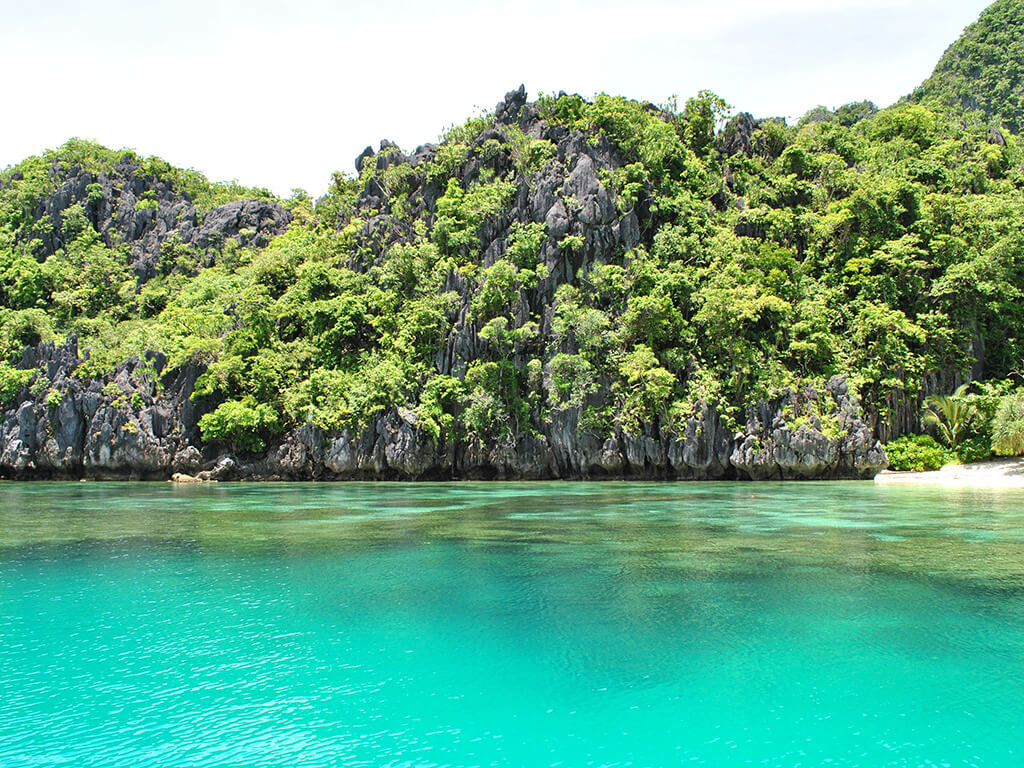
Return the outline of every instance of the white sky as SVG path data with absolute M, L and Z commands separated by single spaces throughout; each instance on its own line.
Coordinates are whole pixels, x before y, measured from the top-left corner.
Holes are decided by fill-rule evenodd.
M 445 128 L 494 105 L 506 92 L 524 82 L 532 100 L 540 92 L 614 93 L 661 103 L 677 93 L 680 104 L 703 87 L 715 91 L 736 108 L 762 116 L 798 116 L 819 103 L 830 107 L 865 98 L 886 107 L 925 79 L 944 50 L 991 0 L 650 0 L 631 5 L 607 0 L 520 0 L 507 6 L 467 0 L 345 2 L 244 0 L 45 0 L 0 0 L 0 71 L 4 72 L 0 120 L 0 168 L 77 136 L 156 155 L 219 180 L 233 179 L 286 194 L 295 186 L 321 195 L 334 169 L 352 172 L 354 159 L 364 146 L 389 138 L 407 150 L 436 138 Z

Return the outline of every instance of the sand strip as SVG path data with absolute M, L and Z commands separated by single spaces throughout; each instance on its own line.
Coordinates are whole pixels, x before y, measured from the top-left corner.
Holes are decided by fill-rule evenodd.
M 881 484 L 920 484 L 988 488 L 1024 488 L 1024 459 L 1012 458 L 973 464 L 949 465 L 938 471 L 928 472 L 901 472 L 885 471 L 876 476 L 875 482 Z

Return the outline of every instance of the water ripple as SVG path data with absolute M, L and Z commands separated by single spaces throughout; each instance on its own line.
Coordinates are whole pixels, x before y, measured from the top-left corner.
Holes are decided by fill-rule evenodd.
M 184 490 L 161 485 L 0 485 L 0 766 L 371 766 L 954 765 L 1017 766 L 1024 737 L 1024 517 L 1022 497 L 881 489 L 865 484 L 751 485 L 606 484 L 224 486 Z

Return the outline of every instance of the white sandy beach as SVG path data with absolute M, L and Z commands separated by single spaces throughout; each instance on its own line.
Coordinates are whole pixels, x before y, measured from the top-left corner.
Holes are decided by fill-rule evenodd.
M 987 488 L 1024 488 L 1024 458 L 1013 458 L 970 464 L 947 466 L 938 471 L 928 472 L 901 472 L 885 471 L 876 476 L 875 482 L 881 484 L 921 484 Z

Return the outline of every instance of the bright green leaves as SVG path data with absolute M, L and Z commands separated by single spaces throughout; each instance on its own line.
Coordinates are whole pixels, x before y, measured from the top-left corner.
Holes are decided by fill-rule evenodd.
M 430 377 L 422 390 L 416 411 L 421 429 L 431 436 L 435 443 L 453 438 L 457 414 L 461 413 L 466 393 L 466 387 L 460 379 L 445 375 L 438 375 Z
M 651 348 L 662 349 L 672 346 L 677 341 L 684 322 L 683 316 L 676 307 L 669 296 L 661 293 L 645 295 L 634 295 L 629 298 L 621 320 L 624 341 L 628 343 L 643 342 Z
M 993 420 L 992 441 L 993 450 L 999 455 L 1008 456 L 1019 456 L 1024 454 L 1024 389 L 1019 389 L 1014 392 L 1005 396 L 998 406 Z
M 618 208 L 624 213 L 633 210 L 638 202 L 644 195 L 651 182 L 650 177 L 642 162 L 634 162 L 626 165 L 610 173 L 610 178 L 613 188 L 618 192 Z
M 202 439 L 206 442 L 226 442 L 237 450 L 256 452 L 263 450 L 267 438 L 279 431 L 280 427 L 278 414 L 271 405 L 256 402 L 251 396 L 239 400 L 230 400 L 223 403 L 212 412 L 203 416 L 199 422 Z
M 87 226 L 65 249 L 51 256 L 44 265 L 44 269 L 51 277 L 53 289 L 53 310 L 59 322 L 68 325 L 77 317 L 93 317 L 105 312 L 113 312 L 114 316 L 123 315 L 135 293 L 135 285 L 127 260 L 126 249 L 113 251 L 102 242 L 91 226 Z
M 444 254 L 457 257 L 461 263 L 474 259 L 480 247 L 480 227 L 487 219 L 498 215 L 506 209 L 516 187 L 510 182 L 497 180 L 473 186 L 469 191 L 464 191 L 461 184 L 455 178 L 449 178 L 445 195 L 437 201 L 437 219 L 431 236 Z
M 622 148 L 628 160 L 640 161 L 656 182 L 683 170 L 686 165 L 688 149 L 678 134 L 674 125 L 647 110 L 638 102 L 624 98 L 599 94 L 588 108 L 587 120 L 591 129 L 605 133 L 613 143 Z
M 30 384 L 36 372 L 32 369 L 26 370 L 16 369 L 5 361 L 0 360 L 0 406 L 5 407 L 16 398 L 21 391 Z
M 549 393 L 549 402 L 553 407 L 581 407 L 586 396 L 596 390 L 599 371 L 586 355 L 580 354 L 557 353 L 549 360 L 548 369 L 551 381 L 551 389 Z
M 625 400 L 622 412 L 623 416 L 623 426 L 630 432 L 638 432 L 643 421 L 651 422 L 664 413 L 676 386 L 676 378 L 668 371 L 661 366 L 653 351 L 645 345 L 639 344 L 624 357 L 619 366 L 619 374 L 624 378 L 626 385 Z
M 969 385 L 962 385 L 953 395 L 932 395 L 925 399 L 924 423 L 935 428 L 945 444 L 955 451 L 967 435 L 978 414 L 977 410 L 963 398 Z
M 881 112 L 872 120 L 866 123 L 868 137 L 879 142 L 909 142 L 922 149 L 926 149 L 937 140 L 940 123 L 936 115 L 926 108 L 918 105 L 900 105 Z
M 732 108 L 722 98 L 707 90 L 703 90 L 687 101 L 684 112 L 684 126 L 683 135 L 690 148 L 699 156 L 705 156 L 710 150 L 714 142 L 717 125 L 727 117 Z
M 474 361 L 469 364 L 464 380 L 466 390 L 465 407 L 463 421 L 469 433 L 481 442 L 488 439 L 514 440 L 528 428 L 530 404 L 522 395 L 522 373 L 516 369 L 509 360 L 496 361 Z
M 923 372 L 923 361 L 918 351 L 926 338 L 925 330 L 900 310 L 877 304 L 865 303 L 860 306 L 851 323 L 854 369 L 863 380 L 877 384 L 887 390 L 916 390 Z
M 513 160 L 517 173 L 521 176 L 529 176 L 537 172 L 552 158 L 557 154 L 557 146 L 547 139 L 532 139 L 524 134 L 517 125 L 504 126 L 504 133 L 509 142 Z
M 407 244 L 398 244 L 391 247 L 382 263 L 374 268 L 376 279 L 382 287 L 393 290 L 404 297 L 412 297 L 418 293 L 425 294 L 439 291 L 451 262 L 442 259 L 437 246 L 430 242 L 416 242 Z
M 906 436 L 890 442 L 885 445 L 886 454 L 889 460 L 889 468 L 895 471 L 936 471 L 949 462 L 952 457 L 949 453 L 931 437 L 927 435 Z
M 541 112 L 549 121 L 561 123 L 573 129 L 604 134 L 621 152 L 626 163 L 639 163 L 657 188 L 669 194 L 679 181 L 686 183 L 700 183 L 704 170 L 694 152 L 705 152 L 710 143 L 710 128 L 726 107 L 722 101 L 705 91 L 688 105 L 693 117 L 682 123 L 682 136 L 675 120 L 665 120 L 659 111 L 624 97 L 599 94 L 591 104 L 577 96 L 540 97 L 538 104 Z M 636 189 L 629 189 L 626 202 L 636 193 Z
M 545 224 L 531 222 L 525 224 L 521 222 L 513 222 L 509 230 L 509 235 L 506 253 L 508 258 L 519 268 L 532 269 L 536 267 L 541 248 L 547 239 L 547 232 Z
M 481 286 L 478 293 L 474 297 L 471 304 L 471 310 L 474 318 L 479 321 L 484 322 L 507 310 L 508 306 L 519 293 L 520 287 L 518 277 L 520 272 L 511 264 L 504 260 L 499 260 L 483 272 Z
M 0 251 L 0 294 L 4 305 L 13 309 L 26 309 L 34 307 L 45 307 L 52 292 L 52 277 L 44 267 L 34 257 L 23 252 L 15 254 L 8 251 Z

